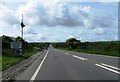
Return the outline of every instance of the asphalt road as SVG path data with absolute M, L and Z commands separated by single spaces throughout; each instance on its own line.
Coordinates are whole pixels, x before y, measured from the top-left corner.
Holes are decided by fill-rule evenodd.
M 98 55 L 92 54 L 80 53 L 71 51 L 59 50 L 55 49 L 51 47 L 52 48 L 48 48 L 50 49 L 46 51 L 45 50 L 44 55 L 36 60 L 36 62 L 32 63 L 34 64 L 30 66 L 29 69 L 28 69 L 18 77 L 16 78 L 19 80 L 53 80 L 118 80 L 118 76 L 120 75 L 120 70 L 118 64 L 118 59 L 117 57 L 113 57 Z

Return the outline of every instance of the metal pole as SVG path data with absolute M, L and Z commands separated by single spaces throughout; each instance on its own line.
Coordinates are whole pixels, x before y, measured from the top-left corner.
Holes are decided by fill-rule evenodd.
M 22 15 L 21 26 L 22 30 L 21 28 L 21 36 L 23 40 L 23 27 L 25 27 L 24 23 L 23 22 L 23 13 Z
M 22 28 L 22 31 L 21 34 L 23 40 L 23 26 Z
M 23 26 L 21 24 L 22 32 L 22 40 L 23 38 Z M 22 21 L 21 21 L 23 24 L 23 13 L 22 16 Z
M 23 22 L 23 13 L 22 15 L 21 26 L 21 36 L 23 40 L 23 27 L 25 27 L 24 23 Z M 22 48 L 22 55 L 23 53 L 23 46 Z

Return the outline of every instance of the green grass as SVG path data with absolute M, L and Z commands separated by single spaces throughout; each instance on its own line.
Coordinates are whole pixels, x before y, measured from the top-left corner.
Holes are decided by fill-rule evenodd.
M 36 53 L 38 50 L 34 49 L 35 46 L 34 46 L 26 41 L 20 37 L 19 36 L 15 38 L 16 37 L 11 37 L 3 35 L 1 38 L 2 38 L 2 57 L 0 57 L 0 67 L 1 65 L 0 69 L 1 67 L 3 71 L 4 70 L 18 63 L 23 60 L 28 58 Z M 10 45 L 13 40 L 12 38 L 16 39 L 15 40 L 15 41 L 20 42 L 22 42 L 22 47 L 24 51 L 23 50 L 23 55 L 17 55 L 13 52 L 16 50 L 12 49 L 11 49 Z
M 20 62 L 21 61 L 30 57 L 36 53 L 37 53 L 37 50 L 33 49 L 34 50 L 26 50 L 23 55 L 24 56 L 2 56 L 2 70 L 4 70 Z M 12 55 L 12 54 L 11 53 L 11 55 Z
M 98 54 L 102 55 L 111 56 L 120 57 L 119 53 L 115 51 L 104 51 L 106 50 L 102 51 L 94 49 L 88 49 L 90 50 L 84 49 L 77 49 L 65 48 L 58 48 L 56 49 L 66 50 L 79 52 L 86 53 L 96 54 L 100 55 Z
M 3 59 L 2 64 L 2 70 L 6 70 L 5 69 L 10 67 L 11 66 L 15 65 L 16 64 L 22 60 L 22 58 L 16 57 L 9 57 L 5 56 L 7 57 L 2 57 L 2 61 Z
M 105 55 L 110 56 L 120 57 L 119 50 L 120 52 L 119 48 L 120 50 L 119 45 L 120 47 L 120 41 L 105 41 L 101 42 L 90 42 L 87 44 L 83 42 L 78 46 L 74 49 L 70 48 L 68 47 L 70 46 L 65 46 L 62 44 L 66 44 L 64 43 L 61 44 L 64 46 L 60 46 L 62 45 L 55 43 L 57 44 L 54 44 L 58 46 L 55 46 L 55 48 L 60 49 L 74 51 L 86 53 L 97 54 Z
M 0 56 L 0 70 L 2 70 L 2 56 Z
M 82 50 L 76 49 L 72 51 L 74 51 L 87 53 L 96 54 L 106 55 L 111 56 L 120 57 L 120 54 L 119 56 L 118 52 L 112 51 L 107 51 L 103 50 L 103 51 L 92 49 L 94 50 Z

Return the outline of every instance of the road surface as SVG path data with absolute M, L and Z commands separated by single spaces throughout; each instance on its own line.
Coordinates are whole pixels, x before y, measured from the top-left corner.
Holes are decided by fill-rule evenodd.
M 83 53 L 75 52 L 72 51 L 58 50 L 51 47 L 46 51 L 44 53 L 42 56 L 43 57 L 38 58 L 27 70 L 18 77 L 16 78 L 19 80 L 118 80 L 118 78 L 120 74 L 120 70 L 118 64 L 118 57 L 112 57 L 99 55 Z

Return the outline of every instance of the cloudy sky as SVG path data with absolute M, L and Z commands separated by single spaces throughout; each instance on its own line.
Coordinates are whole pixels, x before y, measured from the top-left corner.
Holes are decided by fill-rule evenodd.
M 46 1 L 48 0 L 44 0 L 34 1 L 36 0 L 22 1 L 18 0 L 17 2 L 13 0 L 11 1 L 7 1 L 3 0 L 5 1 L 0 2 L 0 36 L 5 35 L 17 37 L 17 36 L 21 36 L 21 26 L 20 28 L 21 16 L 23 12 L 24 18 L 24 23 L 27 27 L 24 27 L 24 39 L 30 42 L 62 42 L 67 40 L 65 39 L 72 38 L 76 38 L 82 41 L 105 41 L 118 40 L 118 4 L 117 0 L 108 0 L 112 2 L 108 2 L 107 0 L 97 0 L 97 2 L 91 1 L 92 2 L 82 1 L 77 1 L 79 0 L 73 1 L 69 0 L 62 2 L 64 1 L 56 0 L 52 0 Z

